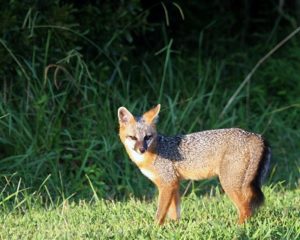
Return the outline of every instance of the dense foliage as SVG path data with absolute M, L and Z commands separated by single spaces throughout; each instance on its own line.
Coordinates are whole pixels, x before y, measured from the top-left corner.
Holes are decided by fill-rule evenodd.
M 288 188 L 299 186 L 300 112 L 300 81 L 299 77 L 300 47 L 299 34 L 294 37 L 276 52 L 258 69 L 250 80 L 237 92 L 245 77 L 259 60 L 296 27 L 298 18 L 296 3 L 265 1 L 245 1 L 236 5 L 235 1 L 177 1 L 154 1 L 151 5 L 146 1 L 56 1 L 8 1 L 0 3 L 0 88 L 0 163 L 1 185 L 10 186 L 7 190 L 13 192 L 21 185 L 11 182 L 18 182 L 34 191 L 41 188 L 54 197 L 76 193 L 76 197 L 92 196 L 96 191 L 98 197 L 113 198 L 134 194 L 150 196 L 154 191 L 149 181 L 145 179 L 128 159 L 118 138 L 117 107 L 124 105 L 137 114 L 159 102 L 163 105 L 158 129 L 166 134 L 197 131 L 205 129 L 237 126 L 264 134 L 272 146 L 274 158 L 269 183 L 283 181 Z M 194 191 L 203 191 L 203 185 L 195 185 Z

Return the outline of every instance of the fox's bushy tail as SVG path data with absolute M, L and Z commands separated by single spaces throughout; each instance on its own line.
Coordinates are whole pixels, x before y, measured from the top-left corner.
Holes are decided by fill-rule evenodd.
M 264 150 L 259 163 L 257 173 L 251 185 L 253 192 L 252 203 L 253 207 L 257 208 L 257 207 L 261 206 L 264 202 L 264 195 L 262 191 L 261 190 L 261 186 L 267 175 L 270 167 L 271 155 L 271 149 L 267 143 L 268 142 L 264 141 Z

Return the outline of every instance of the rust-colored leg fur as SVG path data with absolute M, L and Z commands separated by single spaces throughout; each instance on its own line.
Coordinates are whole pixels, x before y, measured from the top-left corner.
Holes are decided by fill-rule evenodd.
M 228 194 L 230 198 L 231 198 L 238 210 L 239 216 L 238 222 L 239 224 L 243 224 L 247 218 L 248 218 L 252 215 L 252 211 L 249 200 L 242 191 L 234 191 L 236 192 L 231 192 Z
M 173 197 L 176 193 L 178 190 L 178 183 L 174 184 L 165 186 L 160 186 L 158 187 L 159 191 L 158 202 L 158 209 L 156 215 L 156 220 L 159 225 L 161 225 L 163 224 L 167 213 L 171 204 Z
M 179 220 L 180 216 L 180 196 L 179 189 L 175 190 L 174 190 L 171 201 L 168 212 L 168 216 L 173 220 Z
M 230 198 L 234 203 L 239 213 L 239 218 L 238 222 L 239 224 L 243 224 L 248 218 L 252 216 L 256 208 L 258 208 L 263 202 L 264 197 L 259 187 L 250 185 L 242 189 L 233 191 L 225 191 Z

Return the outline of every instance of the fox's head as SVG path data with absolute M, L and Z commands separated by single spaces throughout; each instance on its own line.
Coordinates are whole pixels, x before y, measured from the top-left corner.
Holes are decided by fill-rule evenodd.
M 144 113 L 142 116 L 138 117 L 133 116 L 125 107 L 121 107 L 118 109 L 119 129 L 119 134 L 120 138 L 126 149 L 131 158 L 138 158 L 148 151 L 151 151 L 155 144 L 157 135 L 156 126 L 156 122 L 160 109 L 160 103 L 157 106 L 150 110 Z

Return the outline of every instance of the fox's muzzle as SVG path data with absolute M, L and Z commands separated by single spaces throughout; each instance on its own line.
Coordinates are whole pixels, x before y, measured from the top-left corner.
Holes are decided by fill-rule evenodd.
M 141 142 L 136 142 L 135 147 L 134 147 L 137 152 L 142 154 L 146 152 L 148 148 L 147 142 L 145 141 L 139 141 Z
M 146 149 L 143 147 L 142 147 L 138 149 L 140 153 L 145 153 Z

